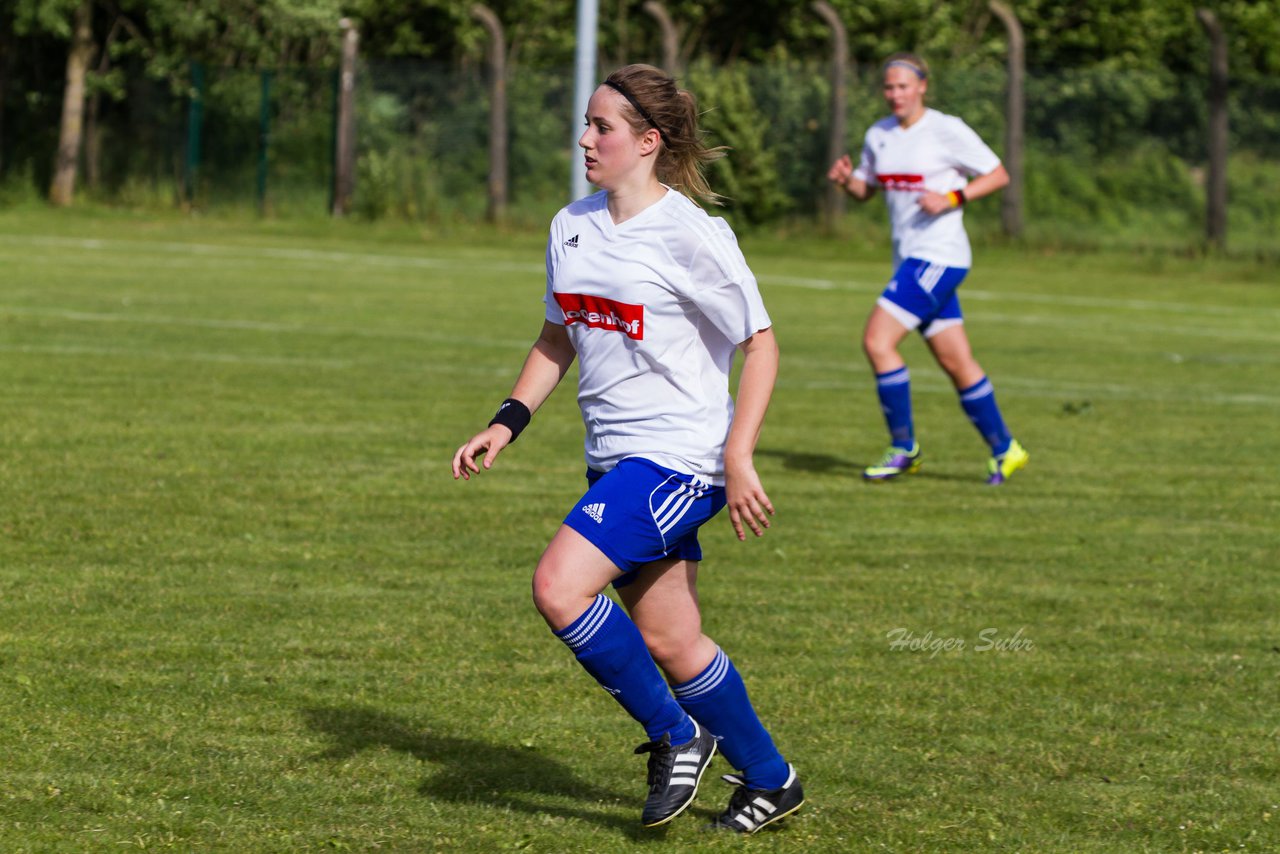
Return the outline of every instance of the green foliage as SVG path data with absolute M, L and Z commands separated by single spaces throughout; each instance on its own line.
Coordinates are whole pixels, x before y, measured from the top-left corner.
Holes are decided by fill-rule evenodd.
M 343 5 L 346 10 L 361 26 L 365 55 L 375 59 L 415 58 L 447 63 L 473 65 L 487 43 L 487 33 L 471 15 L 472 0 L 356 0 Z M 549 3 L 542 0 L 491 0 L 484 4 L 496 14 L 503 25 L 511 59 L 546 66 L 569 64 L 573 61 L 575 12 L 573 3 Z M 602 48 L 610 49 L 610 30 L 606 27 L 602 35 Z
M 107 66 L 88 75 L 90 93 L 100 98 L 101 201 L 129 187 L 128 199 L 164 199 L 183 174 L 191 60 L 204 60 L 210 76 L 196 206 L 254 205 L 258 151 L 258 70 L 274 69 L 267 211 L 278 215 L 327 207 L 332 171 L 332 72 L 337 59 L 337 19 L 346 14 L 360 26 L 362 53 L 356 206 L 366 215 L 419 219 L 478 215 L 485 207 L 487 96 L 480 58 L 487 36 L 470 14 L 470 0 L 155 0 L 123 0 L 95 8 L 94 35 Z M 1204 166 L 1207 42 L 1191 8 L 1150 0 L 1108 0 L 1080 5 L 1058 0 L 1027 0 L 1016 5 L 1028 37 L 1028 183 L 1063 196 L 1063 207 L 1041 206 L 1036 216 L 1078 224 L 1086 211 L 1099 222 L 1145 216 L 1146 207 L 1099 194 L 1128 184 L 1121 172 L 1135 165 L 1167 167 L 1176 156 L 1183 176 Z M 712 168 L 714 184 L 732 199 L 727 211 L 741 225 L 773 225 L 814 215 L 823 191 L 827 153 L 830 32 L 806 4 L 673 1 L 668 4 L 693 63 L 686 77 L 706 108 L 705 126 L 733 152 Z M 985 4 L 834 0 L 848 28 L 853 61 L 847 111 L 849 149 L 856 153 L 866 127 L 882 115 L 878 63 L 891 50 L 916 48 L 934 63 L 930 103 L 963 117 L 1000 152 L 1004 143 L 1004 34 Z M 536 219 L 562 202 L 572 164 L 573 119 L 569 115 L 574 20 L 572 6 L 533 0 L 497 0 L 489 4 L 504 22 L 508 41 L 511 204 Z M 47 184 L 59 120 L 65 41 L 75 0 L 17 0 L 0 8 L 0 48 L 7 75 L 0 168 L 38 186 Z M 1280 133 L 1280 86 L 1276 85 L 1280 19 L 1274 3 L 1221 0 L 1208 4 L 1223 20 L 1232 48 L 1230 121 L 1232 157 L 1251 152 L 1271 159 Z M 601 65 L 657 58 L 657 29 L 635 2 L 605 2 L 601 15 Z M 1233 226 L 1258 234 L 1270 216 L 1249 185 L 1237 184 L 1231 201 Z M 1161 210 L 1189 222 L 1199 217 L 1200 203 L 1181 178 Z
M 406 144 L 396 131 L 408 121 L 408 107 L 389 94 L 382 93 L 366 99 L 361 115 L 362 140 L 366 142 L 359 154 L 354 212 L 371 220 L 389 216 L 413 220 L 419 219 L 437 210 L 443 196 L 439 183 L 441 170 L 432 168 L 418 142 L 412 139 Z
M 1275 0 L 1260 3 L 1254 0 L 1212 0 L 1204 5 L 1215 11 L 1222 23 L 1230 44 L 1229 51 L 1235 57 L 1234 66 L 1238 70 L 1272 76 L 1280 72 L 1280 10 Z
M 1231 136 L 1231 150 L 1236 151 L 1246 150 L 1270 157 L 1277 149 L 1276 140 L 1280 139 L 1280 76 L 1255 76 L 1251 77 L 1235 77 L 1230 80 L 1228 108 L 1228 125 Z M 1208 109 L 1203 100 L 1199 99 L 1200 112 L 1194 124 L 1197 128 L 1207 126 L 1207 119 L 1200 118 Z M 1203 93 L 1203 85 L 1196 85 L 1197 94 Z
M 47 33 L 61 39 L 69 40 L 71 36 L 71 15 L 83 0 L 14 0 L 13 4 L 6 4 L 7 8 L 0 9 L 0 14 L 12 17 L 14 32 L 21 37 L 40 32 Z
M 362 99 L 358 124 L 360 167 L 354 202 L 358 212 L 373 217 L 389 213 L 413 219 L 428 219 L 459 214 L 478 217 L 484 210 L 487 157 L 487 104 L 481 81 L 437 67 L 367 66 L 362 85 L 367 95 Z
M 1177 224 L 1181 232 L 1188 233 L 1204 202 L 1185 163 L 1158 145 L 1145 145 L 1100 161 L 1038 150 L 1027 153 L 1028 178 L 1025 196 L 1029 218 L 1036 220 L 1058 220 L 1074 224 L 1090 224 L 1103 230 L 1116 228 L 1136 219 L 1142 220 L 1155 212 Z
M 1028 122 L 1049 144 L 1086 153 L 1106 153 L 1121 150 L 1145 137 L 1153 122 L 1178 94 L 1175 77 L 1167 72 L 1108 72 L 1102 69 L 1093 69 L 1046 77 L 1036 77 L 1028 87 Z
M 300 64 L 317 65 L 334 63 L 340 35 L 337 24 L 343 12 L 339 0 L 273 0 L 263 3 L 252 0 L 167 0 L 144 3 L 146 25 L 151 36 L 147 49 L 151 73 L 168 79 L 181 80 L 191 60 L 239 68 L 263 68 Z
M 508 80 L 509 128 L 511 145 L 509 155 L 510 184 L 513 201 L 518 204 L 538 200 L 561 201 L 567 189 L 570 170 L 576 168 L 581 161 L 578 148 L 569 141 L 580 131 L 578 120 L 570 117 L 572 100 L 572 78 L 568 71 L 521 69 Z
M 788 200 L 779 210 L 780 214 L 808 213 L 817 210 L 826 187 L 824 161 L 827 157 L 831 122 L 831 90 L 829 64 L 798 59 L 784 51 L 779 51 L 767 62 L 749 67 L 747 74 L 763 128 L 765 148 L 776 154 L 774 161 L 779 186 Z
M 0 209 L 19 209 L 35 205 L 43 201 L 44 197 L 38 188 L 38 183 L 32 171 L 32 164 L 28 162 L 21 171 L 15 170 L 11 171 L 0 180 Z
M 701 120 L 710 144 L 728 146 L 730 155 L 713 162 L 708 174 L 712 188 L 726 198 L 725 207 L 730 217 L 744 225 L 756 225 L 777 220 L 790 206 L 790 201 L 781 188 L 777 164 L 778 151 L 768 148 L 765 139 L 768 123 L 764 112 L 757 106 L 746 68 L 737 65 L 714 70 L 709 64 L 701 63 L 688 70 L 690 89 L 698 95 L 700 107 L 706 111 Z
M 1255 245 L 1275 249 L 1276 235 L 1280 235 L 1280 163 L 1265 159 L 1254 153 L 1244 153 L 1231 158 L 1227 168 L 1230 227 L 1233 243 L 1239 245 Z

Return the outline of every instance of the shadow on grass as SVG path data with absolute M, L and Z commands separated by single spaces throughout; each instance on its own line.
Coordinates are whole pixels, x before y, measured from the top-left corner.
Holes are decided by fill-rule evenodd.
M 304 708 L 303 715 L 310 727 L 331 737 L 335 744 L 316 758 L 320 759 L 344 759 L 370 748 L 387 748 L 444 766 L 419 787 L 420 794 L 434 799 L 459 803 L 484 803 L 537 815 L 556 815 L 619 830 L 635 840 L 659 841 L 664 834 L 641 830 L 638 814 L 644 792 L 619 794 L 584 781 L 575 776 L 564 763 L 530 749 L 453 736 L 416 726 L 404 720 L 366 706 Z M 567 807 L 546 801 L 552 798 L 594 803 L 634 802 L 635 817 L 619 816 L 612 808 Z
M 803 471 L 811 473 L 843 476 L 860 475 L 867 463 L 843 459 L 825 454 L 764 448 L 757 448 L 755 453 L 760 456 L 775 458 L 780 460 L 786 469 Z
M 787 451 L 775 449 L 759 448 L 754 452 L 758 455 L 780 459 L 785 469 L 818 474 L 832 475 L 850 478 L 863 484 L 862 472 L 869 463 L 853 460 L 848 460 L 825 454 Z M 982 484 L 984 479 L 977 467 L 974 474 L 967 474 L 937 471 L 925 465 L 919 472 L 898 480 L 932 480 Z M 870 484 L 876 486 L 885 484 Z

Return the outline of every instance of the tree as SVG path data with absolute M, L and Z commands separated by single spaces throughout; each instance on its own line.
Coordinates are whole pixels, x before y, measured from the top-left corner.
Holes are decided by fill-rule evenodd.
M 15 37 L 51 36 L 67 45 L 60 128 L 49 198 L 54 205 L 69 205 L 74 197 L 78 169 L 85 138 L 85 108 L 87 95 L 93 88 L 93 59 L 101 55 L 100 77 L 107 73 L 110 52 L 141 54 L 148 73 L 182 87 L 192 58 L 226 66 L 249 67 L 323 63 L 336 53 L 341 0 L 278 0 L 268 3 L 237 0 L 15 0 L 13 15 Z M 93 14 L 100 4 L 109 14 L 105 16 Z M 111 95 L 122 98 L 122 91 L 112 91 Z
M 79 156 L 82 140 L 86 75 L 95 51 L 92 28 L 92 0 L 18 0 L 15 19 L 15 30 L 20 36 L 35 30 L 45 30 L 69 41 L 59 138 L 49 196 L 51 203 L 63 206 L 70 204 L 74 193 Z

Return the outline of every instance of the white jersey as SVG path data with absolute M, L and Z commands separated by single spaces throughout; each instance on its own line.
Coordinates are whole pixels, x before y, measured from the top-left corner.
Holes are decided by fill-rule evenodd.
M 896 117 L 890 116 L 874 124 L 866 133 L 860 162 L 853 174 L 870 186 L 884 189 L 891 226 L 895 269 L 905 258 L 917 258 L 950 267 L 970 268 L 973 254 L 963 225 L 963 208 L 955 208 L 935 216 L 920 209 L 918 199 L 925 190 L 944 193 L 964 188 L 970 176 L 989 174 L 1001 164 L 999 158 L 962 119 L 927 108 L 924 115 L 909 128 L 902 128 Z
M 734 410 L 728 386 L 736 345 L 771 325 L 756 282 L 727 223 L 709 216 L 679 192 L 669 189 L 664 197 L 636 216 L 616 226 L 607 209 L 603 191 L 562 208 L 551 224 L 547 250 L 546 320 L 564 326 L 580 359 L 578 399 L 586 429 L 585 449 L 588 467 L 605 472 L 628 456 L 641 456 L 663 466 L 723 484 L 723 452 Z

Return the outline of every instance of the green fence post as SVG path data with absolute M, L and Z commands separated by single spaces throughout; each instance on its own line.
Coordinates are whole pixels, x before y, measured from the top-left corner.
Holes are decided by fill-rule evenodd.
M 201 147 L 204 100 L 206 88 L 204 68 L 203 64 L 193 60 L 190 64 L 191 85 L 188 116 L 183 196 L 187 205 L 193 204 L 201 156 Z
M 330 193 L 326 210 L 332 213 L 337 196 L 337 183 L 336 179 L 339 169 L 338 165 L 339 147 L 338 139 L 339 133 L 339 120 L 341 84 L 341 70 L 337 69 L 332 74 L 331 132 L 329 164 L 330 168 L 329 185 Z
M 266 194 L 270 125 L 270 101 L 273 72 L 269 70 L 264 70 L 261 75 L 260 139 L 259 156 L 257 175 L 257 202 L 260 215 L 266 213 Z

